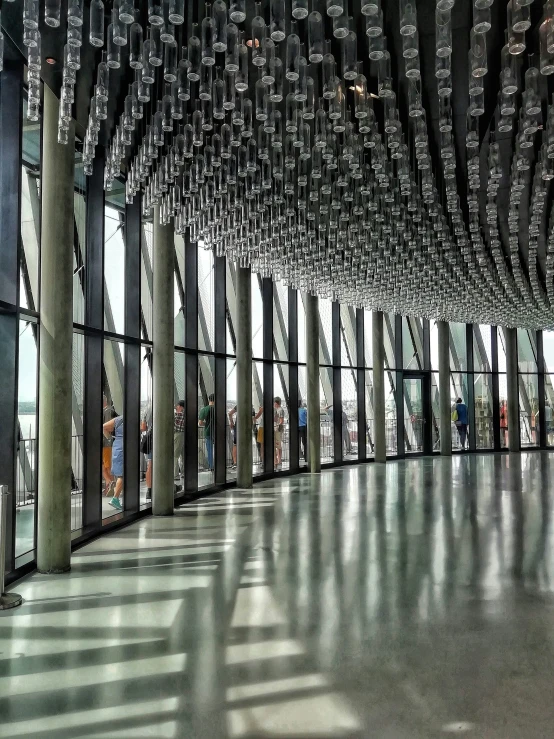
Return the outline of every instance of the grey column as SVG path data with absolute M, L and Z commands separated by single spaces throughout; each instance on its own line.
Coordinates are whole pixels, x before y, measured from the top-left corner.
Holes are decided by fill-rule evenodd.
M 503 328 L 505 340 L 507 381 L 508 429 L 508 447 L 510 452 L 520 452 L 519 396 L 518 375 L 517 334 L 517 329 L 513 328 Z
M 438 320 L 437 324 L 438 330 L 439 374 L 439 404 L 440 450 L 442 456 L 451 456 L 452 452 L 452 414 L 450 398 L 450 388 L 449 341 L 450 335 L 448 322 Z
M 58 100 L 48 86 L 44 84 L 43 131 L 41 250 L 40 297 L 39 410 L 37 567 L 41 573 L 59 573 L 70 569 L 71 547 L 71 457 L 72 413 L 70 389 L 72 385 L 73 256 L 74 220 L 74 174 L 75 140 L 74 125 L 71 121 L 67 146 L 58 144 Z
M 160 225 L 160 209 L 158 205 L 154 208 L 153 225 L 153 416 L 152 511 L 155 516 L 173 516 L 174 506 L 173 452 L 174 408 L 174 239 L 173 222 L 166 226 Z
M 237 266 L 236 293 L 237 312 L 236 316 L 237 394 L 237 486 L 241 488 L 252 488 L 253 475 L 252 470 L 253 459 L 252 410 L 252 377 L 251 292 L 251 269 Z M 264 418 L 264 427 L 273 420 Z
M 307 391 L 308 447 L 309 468 L 311 473 L 319 473 L 321 469 L 320 422 L 320 387 L 319 364 L 319 313 L 318 296 L 304 295 L 305 304 L 306 330 Z
M 385 417 L 385 393 L 384 366 L 385 362 L 384 343 L 383 313 L 375 310 L 372 315 L 372 337 L 373 391 L 374 425 L 373 433 L 374 443 L 374 454 L 375 462 L 386 462 L 386 440 Z

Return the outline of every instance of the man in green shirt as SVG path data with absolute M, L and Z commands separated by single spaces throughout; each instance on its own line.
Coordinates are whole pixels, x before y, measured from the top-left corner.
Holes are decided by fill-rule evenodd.
M 204 427 L 206 448 L 207 453 L 208 467 L 211 472 L 214 468 L 214 446 L 215 424 L 215 397 L 212 393 L 208 398 L 208 405 L 203 407 L 199 413 L 199 425 Z

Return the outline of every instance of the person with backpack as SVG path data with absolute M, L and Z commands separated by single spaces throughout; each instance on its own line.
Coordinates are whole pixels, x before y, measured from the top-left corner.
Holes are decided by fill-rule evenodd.
M 468 422 L 468 410 L 466 405 L 461 398 L 457 398 L 455 408 L 452 413 L 452 416 L 456 426 L 458 433 L 462 450 L 465 450 L 466 446 Z
M 206 449 L 207 454 L 208 468 L 212 472 L 214 468 L 214 447 L 215 425 L 215 398 L 214 394 L 210 394 L 208 398 L 208 405 L 203 407 L 199 413 L 199 426 L 203 426 L 204 430 Z

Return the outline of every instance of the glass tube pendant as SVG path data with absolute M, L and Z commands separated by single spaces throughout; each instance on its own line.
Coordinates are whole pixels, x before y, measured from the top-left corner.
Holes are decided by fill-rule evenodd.
M 123 24 L 127 25 L 131 25 L 134 21 L 135 17 L 135 13 L 134 0 L 122 0 L 119 9 L 119 19 Z
M 237 26 L 233 23 L 228 23 L 226 31 L 227 41 L 227 45 L 225 59 L 225 69 L 233 73 L 238 71 L 239 67 L 239 55 L 238 32 Z
M 68 0 L 67 17 L 68 25 L 77 26 L 81 26 L 83 23 L 83 0 Z
M 246 5 L 245 0 L 235 0 L 230 3 L 229 16 L 231 21 L 235 23 L 241 23 L 245 21 L 246 17 Z
M 435 15 L 436 29 L 436 55 L 440 57 L 450 56 L 452 49 L 452 39 L 451 18 L 450 11 L 441 11 L 437 8 Z
M 294 31 L 296 29 L 292 28 L 293 32 L 287 37 L 286 44 L 286 71 L 285 75 L 288 81 L 297 81 L 299 74 L 298 70 L 300 54 L 300 40 L 298 36 Z
M 193 35 L 189 38 L 188 53 L 188 60 L 189 64 L 188 71 L 188 77 L 190 81 L 195 82 L 199 80 L 200 76 L 201 54 L 201 42 L 197 35 L 197 28 L 196 24 L 193 24 Z
M 270 35 L 274 42 L 278 43 L 286 38 L 286 34 L 285 22 L 286 14 L 284 0 L 271 0 L 270 5 Z M 263 35 L 265 35 L 265 22 L 261 16 L 261 7 L 259 3 L 256 3 L 256 16 L 252 23 L 252 42 L 255 43 L 256 39 L 260 37 L 261 33 L 261 26 L 263 22 Z M 254 20 L 257 20 L 256 29 L 254 28 Z
M 91 0 L 89 21 L 89 41 L 92 46 L 99 48 L 104 45 L 104 4 L 102 0 Z
M 171 24 L 176 25 L 180 25 L 184 23 L 184 12 L 185 4 L 184 0 L 169 0 L 169 12 L 168 19 Z
M 164 21 L 163 4 L 163 0 L 148 0 L 148 21 L 150 25 L 155 26 L 159 26 L 163 25 Z
M 56 28 L 60 26 L 61 16 L 61 0 L 45 0 L 44 11 L 44 18 L 45 22 L 49 27 Z
M 344 0 L 327 0 L 326 4 L 327 10 L 327 15 L 330 17 L 335 17 L 339 16 L 343 13 L 344 9 Z
M 554 73 L 554 57 L 548 50 L 548 28 L 543 24 L 540 29 L 540 72 L 544 75 L 549 75 Z
M 107 54 L 107 65 L 113 69 L 119 69 L 121 65 L 121 47 L 114 42 L 114 31 L 113 24 L 108 25 Z
M 342 70 L 344 79 L 349 80 L 355 79 L 357 75 L 357 35 L 351 30 L 342 42 Z
M 320 13 L 316 11 L 312 11 L 308 18 L 308 45 L 309 61 L 312 63 L 318 63 L 323 60 L 324 48 L 324 38 L 323 19 Z
M 214 20 L 214 33 L 213 48 L 215 52 L 225 52 L 227 48 L 227 8 L 226 3 L 222 0 L 215 0 L 212 7 L 212 12 Z
M 212 15 L 212 9 L 210 4 L 206 4 L 206 15 L 202 21 L 201 28 L 202 58 L 202 64 L 211 66 L 215 64 L 215 52 L 213 46 L 215 38 L 215 21 Z
M 114 31 L 114 43 L 120 46 L 127 46 L 127 26 L 121 22 L 119 14 L 119 8 L 114 3 L 114 7 L 112 11 L 112 23 Z
M 416 12 L 415 4 L 414 0 L 400 0 L 400 31 L 401 35 L 411 35 L 415 33 L 417 29 Z
M 487 73 L 488 69 L 487 64 L 486 41 L 486 36 L 482 34 L 476 34 L 472 28 L 470 35 L 471 65 L 472 77 L 482 77 Z
M 138 70 L 142 69 L 142 57 L 143 35 L 142 26 L 138 23 L 133 23 L 130 28 L 129 33 L 129 64 L 131 68 Z
M 152 67 L 160 67 L 163 63 L 163 45 L 160 38 L 161 32 L 161 27 L 155 25 L 150 27 L 150 51 L 149 62 Z
M 490 7 L 484 8 L 478 8 L 474 4 L 473 13 L 473 30 L 477 33 L 487 33 L 491 27 L 491 14 Z
M 25 28 L 33 30 L 38 29 L 39 23 L 39 4 L 38 0 L 24 0 L 23 11 L 23 24 Z

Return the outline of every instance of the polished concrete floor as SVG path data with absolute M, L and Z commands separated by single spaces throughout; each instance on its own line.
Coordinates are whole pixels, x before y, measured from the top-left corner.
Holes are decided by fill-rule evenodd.
M 535 739 L 554 736 L 554 556 L 553 539 L 554 453 L 525 453 L 411 460 L 346 468 L 262 483 L 252 491 L 235 490 L 200 500 L 177 511 L 173 518 L 147 520 L 99 539 L 76 553 L 70 575 L 50 577 L 35 575 L 16 585 L 26 602 L 19 610 L 0 614 L 0 737 L 75 739 L 82 737 L 224 739 L 335 737 L 345 738 L 420 739 L 457 735 L 495 739 Z

